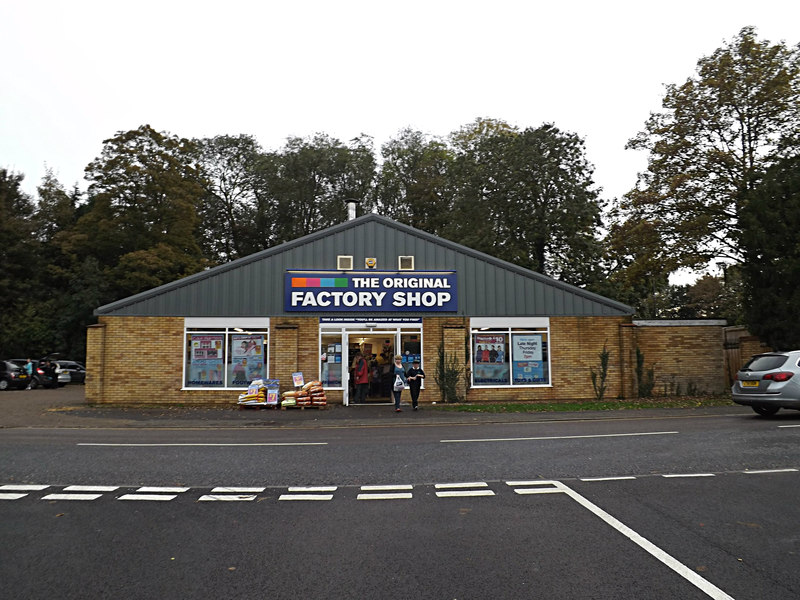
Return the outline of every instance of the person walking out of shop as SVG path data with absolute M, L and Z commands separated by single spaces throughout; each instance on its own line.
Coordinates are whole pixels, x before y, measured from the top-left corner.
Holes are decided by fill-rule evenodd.
M 406 375 L 402 365 L 402 358 L 400 355 L 396 355 L 394 359 L 394 377 L 393 390 L 395 406 L 395 412 L 401 412 L 400 406 L 402 393 L 404 386 L 408 383 Z
M 425 373 L 420 367 L 420 360 L 414 359 L 412 363 L 412 368 L 406 373 L 410 391 L 413 410 L 419 410 L 418 401 L 422 382 L 425 377 Z
M 369 371 L 367 363 L 362 354 L 360 352 L 356 354 L 356 359 L 354 363 L 355 393 L 355 401 L 357 404 L 361 404 L 365 403 L 369 384 Z

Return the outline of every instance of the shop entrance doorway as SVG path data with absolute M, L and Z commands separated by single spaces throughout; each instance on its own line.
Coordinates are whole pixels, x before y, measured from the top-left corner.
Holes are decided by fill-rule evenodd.
M 349 398 L 348 404 L 393 404 L 391 388 L 393 381 L 393 361 L 397 346 L 397 331 L 346 331 L 345 335 L 347 340 L 348 370 L 349 374 L 347 394 Z M 360 352 L 367 365 L 368 381 L 363 401 L 359 397 L 356 391 L 355 376 L 356 358 Z
M 422 320 L 405 318 L 399 324 L 397 320 L 386 318 L 384 323 L 377 319 L 364 323 L 352 323 L 328 320 L 321 321 L 320 332 L 320 380 L 326 389 L 342 391 L 343 406 L 354 405 L 392 404 L 393 368 L 394 356 L 402 355 L 404 370 L 410 368 L 413 360 L 424 360 L 421 354 L 422 342 Z M 354 360 L 359 351 L 366 359 L 368 371 L 368 384 L 363 398 L 356 395 Z

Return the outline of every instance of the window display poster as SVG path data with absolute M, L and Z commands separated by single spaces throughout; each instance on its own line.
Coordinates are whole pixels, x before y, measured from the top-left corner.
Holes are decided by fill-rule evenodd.
M 545 364 L 543 360 L 542 343 L 542 335 L 514 335 L 512 339 L 513 351 L 513 363 L 512 367 L 514 384 L 540 383 L 547 383 L 547 378 L 545 374 Z
M 214 387 L 223 387 L 224 357 L 223 347 L 224 341 L 224 335 L 189 335 L 190 353 L 189 375 L 187 385 L 193 386 Z
M 475 351 L 475 363 L 502 363 L 506 361 L 505 346 L 506 339 L 505 335 L 475 335 L 474 338 L 476 346 Z
M 231 385 L 238 386 L 244 386 L 254 379 L 264 377 L 264 335 L 231 335 L 231 360 L 233 368 Z
M 474 346 L 473 379 L 475 384 L 494 385 L 509 384 L 509 369 L 506 351 L 506 335 L 500 334 L 479 334 L 473 336 Z
M 542 361 L 542 335 L 514 335 L 512 340 L 513 348 L 513 361 Z
M 294 372 L 296 373 L 292 373 L 293 385 L 296 387 L 302 387 L 304 384 L 304 377 L 302 372 Z

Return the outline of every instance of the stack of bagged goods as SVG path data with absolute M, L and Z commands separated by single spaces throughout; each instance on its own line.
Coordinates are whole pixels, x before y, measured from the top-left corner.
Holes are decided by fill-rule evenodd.
M 320 381 L 314 380 L 304 385 L 302 389 L 308 393 L 310 398 L 310 404 L 313 406 L 327 406 L 327 400 L 325 392 Z
M 300 392 L 297 390 L 293 390 L 284 392 L 283 391 L 281 405 L 282 407 L 293 406 L 297 406 L 297 394 Z
M 238 404 L 255 404 L 266 403 L 266 387 L 264 381 L 261 379 L 254 379 L 250 384 L 247 391 L 239 395 Z

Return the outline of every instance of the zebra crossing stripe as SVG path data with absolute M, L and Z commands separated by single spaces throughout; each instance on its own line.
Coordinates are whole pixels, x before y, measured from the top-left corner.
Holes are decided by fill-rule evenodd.
M 8 484 L 0 486 L 0 491 L 41 491 L 46 489 L 50 487 L 49 485 L 42 485 L 20 484 Z
M 72 485 L 67 487 L 62 491 L 67 492 L 112 492 L 117 490 L 119 486 L 92 486 Z
M 137 489 L 137 493 L 161 493 L 159 492 L 168 493 L 182 493 L 190 490 L 192 488 L 186 487 L 149 487 L 145 486 Z
M 314 501 L 321 501 L 332 500 L 333 496 L 332 494 L 282 494 L 279 498 L 280 501 L 301 501 L 305 500 Z
M 197 500 L 201 502 L 208 501 L 253 501 L 257 498 L 255 494 L 210 494 L 202 496 Z
M 0 500 L 16 500 L 24 497 L 28 495 L 27 493 L 0 492 Z
M 485 482 L 471 482 L 467 483 L 451 483 L 435 484 L 435 489 L 450 489 L 467 488 L 471 488 L 488 487 L 488 484 Z
M 101 497 L 103 494 L 74 493 L 53 493 L 42 497 L 42 500 L 52 500 L 73 501 L 71 500 L 80 501 L 91 501 Z
M 177 497 L 177 495 L 161 494 L 155 494 L 136 493 L 132 494 L 125 494 L 119 497 L 118 500 L 131 501 L 170 501 Z

